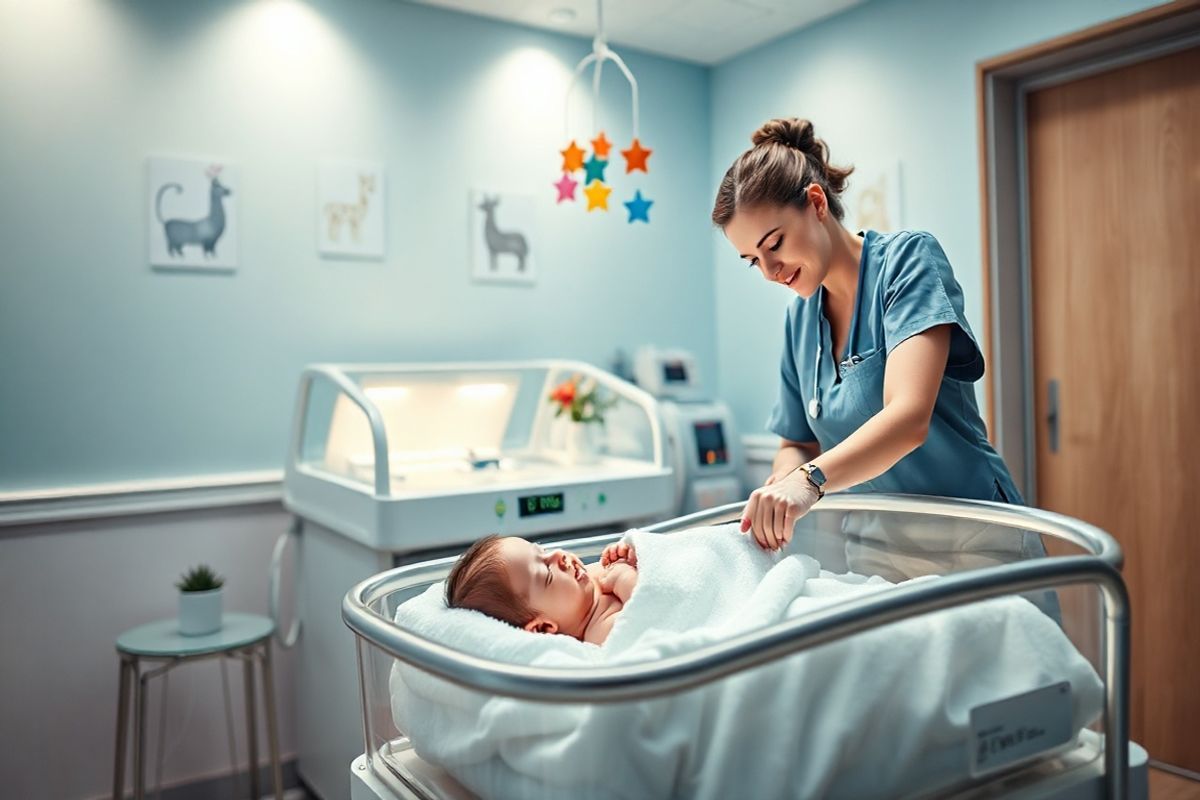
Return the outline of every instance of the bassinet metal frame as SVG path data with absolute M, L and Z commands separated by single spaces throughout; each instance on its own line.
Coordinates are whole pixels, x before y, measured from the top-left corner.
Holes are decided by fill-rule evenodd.
M 936 581 L 921 581 L 886 592 L 868 595 L 654 663 L 569 670 L 522 666 L 479 658 L 411 633 L 371 610 L 371 606 L 386 595 L 444 577 L 455 558 L 444 558 L 393 569 L 362 582 L 344 597 L 343 621 L 356 633 L 361 676 L 365 645 L 373 645 L 401 661 L 470 690 L 542 702 L 565 703 L 608 703 L 651 698 L 687 690 L 795 653 L 900 620 L 1000 596 L 1075 585 L 1095 585 L 1104 598 L 1105 735 L 1104 760 L 1107 797 L 1121 800 L 1129 794 L 1129 703 L 1130 623 L 1128 593 L 1120 574 L 1123 556 L 1115 539 L 1095 526 L 1053 512 L 984 501 L 882 494 L 836 494 L 820 500 L 821 509 L 922 514 L 1000 525 L 1051 536 L 1074 544 L 1089 554 L 1034 559 L 947 575 Z M 643 530 L 662 533 L 738 519 L 744 504 L 737 503 L 658 523 Z M 616 533 L 562 542 L 582 555 L 592 555 L 622 534 Z

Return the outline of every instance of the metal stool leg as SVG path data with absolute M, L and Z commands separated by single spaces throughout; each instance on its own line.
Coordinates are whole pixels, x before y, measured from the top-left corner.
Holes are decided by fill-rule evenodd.
M 249 778 L 252 800 L 259 800 L 257 744 L 256 709 L 254 683 L 254 665 L 253 650 L 244 653 L 244 682 L 247 728 L 249 761 Z
M 118 703 L 116 727 L 113 789 L 112 796 L 113 800 L 123 800 L 124 790 L 124 772 L 126 757 L 126 744 L 129 710 L 131 671 L 128 657 L 120 655 Z
M 133 676 L 135 692 L 134 703 L 135 729 L 135 737 L 133 767 L 134 773 L 134 794 L 135 800 L 144 800 L 145 791 L 144 772 L 147 695 L 147 676 L 141 675 L 136 657 L 133 662 Z
M 263 644 L 261 669 L 262 671 L 265 711 L 267 718 L 268 746 L 272 770 L 272 779 L 276 800 L 283 800 L 283 795 L 281 766 L 279 757 L 277 723 L 270 638 Z

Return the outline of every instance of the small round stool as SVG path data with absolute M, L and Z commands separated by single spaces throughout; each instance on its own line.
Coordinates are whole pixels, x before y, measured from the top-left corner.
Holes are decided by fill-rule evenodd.
M 116 641 L 116 649 L 120 657 L 119 689 L 113 791 L 113 800 L 123 800 L 125 756 L 128 710 L 131 693 L 135 730 L 133 759 L 134 798 L 143 800 L 145 793 L 144 775 L 146 716 L 149 681 L 186 662 L 213 657 L 225 657 L 243 660 L 250 775 L 251 798 L 258 799 L 258 777 L 254 665 L 256 661 L 260 664 L 275 798 L 282 800 L 282 776 L 279 758 L 271 647 L 274 623 L 266 616 L 237 613 L 224 613 L 222 630 L 203 636 L 184 636 L 179 633 L 178 619 L 166 619 L 133 628 L 121 634 Z M 162 662 L 143 673 L 141 661 Z

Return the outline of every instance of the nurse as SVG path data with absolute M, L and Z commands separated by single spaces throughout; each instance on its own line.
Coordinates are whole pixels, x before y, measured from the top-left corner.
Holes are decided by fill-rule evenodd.
M 891 492 L 1022 502 L 1008 469 L 988 441 L 972 385 L 985 372 L 982 354 L 964 315 L 963 294 L 942 248 L 932 235 L 922 232 L 852 232 L 843 227 L 841 195 L 851 170 L 829 164 L 827 147 L 806 119 L 774 119 L 752 134 L 753 147 L 738 157 L 721 181 L 711 217 L 749 266 L 796 295 L 786 314 L 777 401 L 766 426 L 783 439 L 768 479 L 750 495 L 741 523 L 764 548 L 777 550 L 791 540 L 793 525 L 827 492 L 841 490 Z

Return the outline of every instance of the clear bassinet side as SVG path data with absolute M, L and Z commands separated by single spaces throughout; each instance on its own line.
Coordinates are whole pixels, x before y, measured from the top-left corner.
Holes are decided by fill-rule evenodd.
M 864 576 L 891 584 L 867 599 L 856 592 L 829 598 L 807 618 L 796 617 L 690 660 L 686 653 L 670 665 L 636 664 L 548 667 L 479 659 L 408 630 L 394 622 L 399 605 L 439 588 L 454 559 L 441 559 L 391 570 L 354 589 L 345 606 L 366 613 L 346 618 L 358 636 L 367 768 L 396 798 L 549 797 L 594 798 L 653 796 L 867 797 L 994 796 L 1055 782 L 1090 781 L 1103 788 L 1106 701 L 1114 658 L 1106 657 L 1105 601 L 1096 585 L 1064 573 L 1065 588 L 1004 588 L 984 580 L 1013 565 L 1067 564 L 1073 556 L 1120 561 L 1102 540 L 1067 533 L 1052 516 L 1037 511 L 1022 525 L 1022 511 L 981 503 L 832 495 L 799 522 L 787 555 L 808 555 L 834 576 Z M 888 606 L 949 585 L 947 578 L 967 583 L 962 606 L 909 616 Z M 740 505 L 655 525 L 665 535 L 686 537 L 689 527 L 719 524 L 740 516 Z M 560 543 L 590 563 L 619 534 Z M 1059 655 L 1024 667 L 1015 646 L 1060 648 Z M 874 611 L 847 636 L 829 635 L 869 601 Z M 1042 740 L 1022 747 L 1017 737 Z M 992 616 L 971 616 L 990 607 Z
M 356 762 L 356 766 L 367 771 L 369 784 L 385 787 L 397 798 L 429 798 L 466 800 L 476 797 L 455 780 L 449 772 L 419 757 L 406 731 L 402 730 L 393 711 L 391 696 L 392 676 L 402 662 L 364 636 L 356 635 L 356 644 L 359 667 L 365 749 L 365 758 Z M 425 575 L 415 575 L 384 593 L 378 594 L 366 607 L 380 620 L 393 621 L 397 607 L 442 581 L 449 570 L 448 564 Z

